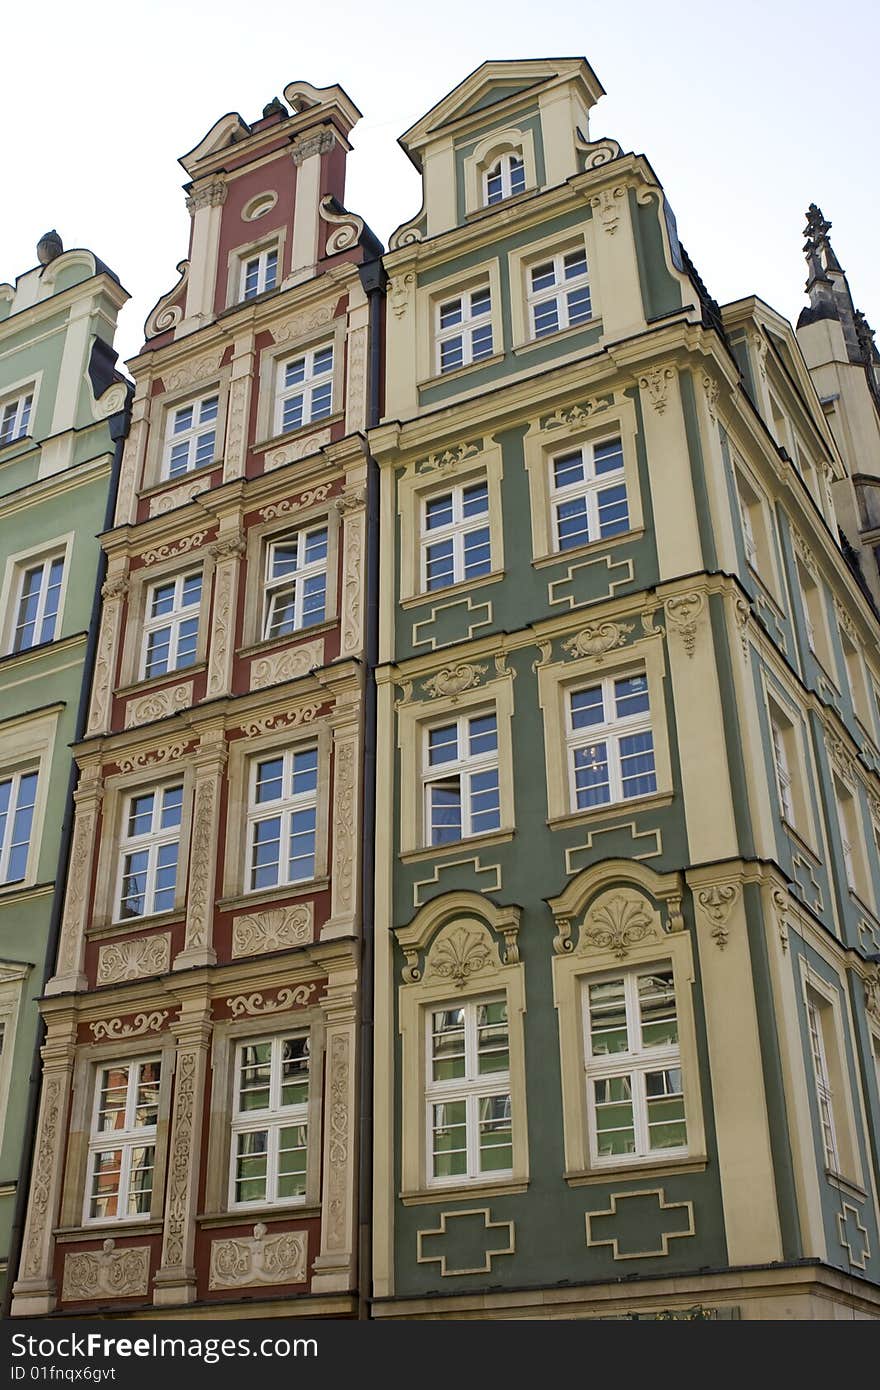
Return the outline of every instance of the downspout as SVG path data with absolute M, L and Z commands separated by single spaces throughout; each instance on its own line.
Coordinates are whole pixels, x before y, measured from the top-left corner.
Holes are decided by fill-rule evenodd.
M 358 1243 L 357 1274 L 358 1320 L 370 1318 L 372 1259 L 373 1117 L 375 831 L 377 715 L 376 679 L 379 627 L 379 467 L 368 448 L 367 457 L 364 625 L 363 808 L 361 859 L 361 900 L 362 942 L 359 981 L 360 1009 L 358 1104 L 360 1123 L 358 1171 Z M 360 279 L 369 302 L 369 346 L 367 430 L 378 424 L 381 416 L 383 304 L 387 277 L 380 257 L 359 266 Z
M 40 1012 L 29 1077 L 21 1163 L 10 1241 L 6 1280 L 0 1312 L 0 1320 L 9 1318 L 13 1287 L 19 1266 L 34 1153 L 40 1093 L 41 1071 L 41 1053 L 46 1031 L 45 1020 Z M 75 760 L 71 759 L 52 905 L 40 996 L 45 995 L 45 988 L 55 968 L 69 863 L 69 857 L 75 810 L 74 794 L 78 780 L 78 770 Z M 78 744 L 84 737 L 94 671 L 101 610 L 101 591 L 106 573 L 106 553 L 100 548 L 83 668 L 83 674 L 73 742 Z M 108 424 L 111 439 L 115 444 L 103 527 L 105 531 L 113 526 L 124 443 L 130 424 L 133 387 L 126 381 L 127 393 L 123 410 L 109 417 Z

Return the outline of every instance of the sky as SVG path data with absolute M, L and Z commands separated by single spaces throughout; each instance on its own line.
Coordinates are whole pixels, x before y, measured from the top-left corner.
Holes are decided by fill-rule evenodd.
M 55 226 L 67 247 L 87 246 L 113 268 L 133 298 L 122 312 L 116 343 L 123 360 L 138 352 L 150 308 L 177 280 L 175 265 L 187 254 L 188 224 L 179 159 L 229 110 L 252 122 L 290 80 L 341 84 L 364 114 L 353 132 L 345 203 L 364 217 L 386 246 L 394 228 L 415 214 L 421 201 L 419 178 L 396 139 L 484 59 L 585 55 L 608 93 L 591 113 L 590 138 L 609 136 L 650 159 L 676 216 L 680 235 L 711 294 L 723 303 L 755 292 L 794 322 L 804 302 L 804 209 L 815 200 L 833 224 L 831 239 L 857 301 L 880 334 L 876 88 L 880 41 L 880 7 L 875 0 L 664 0 L 540 0 L 445 0 L 433 5 L 393 0 L 328 0 L 308 6 L 288 0 L 254 2 L 132 0 L 126 5 L 98 0 L 41 0 L 7 20 L 8 57 L 0 89 L 3 142 L 3 204 L 0 219 L 0 282 L 34 266 L 39 235 Z

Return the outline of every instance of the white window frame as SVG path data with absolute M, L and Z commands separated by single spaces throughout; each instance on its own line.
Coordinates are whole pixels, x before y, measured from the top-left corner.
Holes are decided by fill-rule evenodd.
M 10 628 L 7 654 L 14 655 L 56 640 L 60 624 L 65 593 L 68 550 L 66 546 L 60 549 L 47 552 L 16 564 L 14 570 L 14 597 L 10 619 Z M 37 641 L 16 648 L 16 636 L 21 626 L 21 608 L 24 596 L 24 583 L 27 575 L 38 568 L 42 571 L 38 591 L 37 612 L 34 624 Z M 46 619 L 46 604 L 49 586 L 47 581 L 52 565 L 61 560 L 61 570 L 58 585 L 58 601 L 54 615 L 51 634 L 46 638 L 38 635 Z
M 607 438 L 583 441 L 549 455 L 549 486 L 552 517 L 552 535 L 554 551 L 560 554 L 580 548 L 576 546 L 562 547 L 560 539 L 560 524 L 559 509 L 562 504 L 584 498 L 587 508 L 588 536 L 579 544 L 589 545 L 601 540 L 612 540 L 628 534 L 632 527 L 622 436 L 611 435 Z M 610 487 L 623 486 L 627 515 L 627 528 L 602 535 L 599 509 L 599 493 Z M 583 480 L 558 486 L 555 477 L 555 466 L 559 461 L 579 452 L 585 476 Z M 597 474 L 595 468 L 596 450 L 615 443 L 620 446 L 620 467 L 607 474 Z
M 174 907 L 178 902 L 181 879 L 181 846 L 186 788 L 182 780 L 130 789 L 123 802 L 114 899 L 114 922 L 139 921 L 156 914 L 174 910 L 172 908 L 156 908 L 155 901 L 159 849 L 174 842 L 179 847 L 175 869 Z M 123 887 L 125 879 L 126 856 L 144 851 L 148 854 L 143 913 L 123 915 Z M 150 831 L 139 835 L 128 835 L 125 830 L 129 820 L 133 801 L 150 794 L 154 796 Z M 175 825 L 162 829 L 161 820 L 165 793 L 177 789 L 181 790 L 181 820 Z
M 513 1176 L 514 1167 L 481 1171 L 479 1164 L 479 1102 L 484 1099 L 506 1096 L 510 1112 L 511 1152 L 514 1148 L 513 1100 L 510 1061 L 511 1037 L 507 994 L 492 994 L 473 998 L 450 1000 L 425 1007 L 425 1104 L 424 1108 L 426 1169 L 425 1180 L 428 1188 L 456 1187 L 467 1184 L 504 1181 Z M 466 1106 L 466 1127 L 467 1173 L 437 1177 L 434 1173 L 434 1105 L 463 1101 Z M 464 1014 L 465 1050 L 465 1076 L 441 1081 L 432 1078 L 433 1056 L 433 1014 L 461 1008 Z M 478 1070 L 478 1012 L 481 1006 L 502 1001 L 508 1011 L 507 1029 L 508 1070 L 480 1074 Z
M 83 1223 L 91 1226 L 150 1221 L 151 1211 L 121 1215 L 118 1210 L 114 1216 L 94 1216 L 90 1214 L 97 1154 L 118 1149 L 122 1150 L 117 1198 L 117 1209 L 123 1201 L 126 1207 L 130 1198 L 132 1153 L 137 1147 L 153 1148 L 153 1183 L 150 1201 L 151 1209 L 156 1193 L 158 1122 L 162 1099 L 161 1093 L 163 1060 L 160 1055 L 147 1054 L 119 1060 L 110 1059 L 99 1062 L 96 1070 L 89 1136 L 87 1169 L 83 1207 Z M 104 1073 L 115 1069 L 126 1069 L 128 1073 L 124 1129 L 99 1132 L 97 1127 L 100 1110 L 101 1083 Z M 160 1068 L 157 1080 L 157 1124 L 150 1126 L 135 1127 L 132 1122 L 137 1105 L 138 1080 L 141 1066 L 155 1064 Z
M 203 395 L 182 400 L 167 408 L 165 436 L 163 446 L 161 476 L 162 481 L 176 480 L 196 471 L 210 467 L 216 462 L 217 450 L 217 435 L 220 419 L 220 394 L 218 389 Z M 189 408 L 193 413 L 193 423 L 188 429 L 175 432 L 174 425 L 178 415 Z M 187 446 L 186 467 L 172 467 L 172 454 L 174 449 L 185 442 Z M 212 443 L 210 459 L 199 463 L 197 459 L 200 443 L 210 435 Z M 202 418 L 205 407 L 213 404 L 214 412 L 206 421 Z
M 641 964 L 620 970 L 610 970 L 584 976 L 582 980 L 582 995 L 586 1107 L 590 1164 L 598 1168 L 641 1165 L 648 1161 L 682 1158 L 689 1154 L 689 1139 L 681 1146 L 652 1149 L 649 1144 L 648 1114 L 645 1077 L 648 1073 L 675 1069 L 681 1072 L 681 1098 L 687 1135 L 687 1092 L 681 1053 L 681 1006 L 676 989 L 676 977 L 672 960 Z M 631 1097 L 635 1150 L 630 1154 L 599 1154 L 594 1082 L 596 1078 L 631 1076 Z M 630 1044 L 626 1051 L 592 1056 L 591 1045 L 590 986 L 617 979 L 623 979 L 627 1037 Z M 655 973 L 668 971 L 673 978 L 677 1043 L 652 1048 L 644 1046 L 641 1039 L 641 1016 L 638 994 L 638 979 Z
M 569 803 L 572 814 L 599 810 L 603 807 L 633 803 L 645 796 L 655 795 L 660 785 L 650 686 L 647 670 L 643 668 L 618 670 L 567 686 L 565 692 L 566 761 L 569 781 Z M 620 740 L 633 734 L 650 732 L 654 767 L 655 789 L 629 797 L 624 796 L 621 765 Z M 605 742 L 608 773 L 609 799 L 592 806 L 578 807 L 575 765 L 575 755 L 579 748 Z M 610 709 L 613 713 L 601 723 L 577 730 L 573 724 L 572 696 L 601 686 L 603 715 Z M 625 716 L 617 716 L 614 689 L 616 682 L 632 678 L 644 679 L 647 688 L 648 710 Z
M 239 274 L 239 300 L 245 303 L 261 294 L 278 287 L 278 276 L 280 268 L 280 245 L 274 242 L 261 248 L 245 252 L 241 255 Z M 257 263 L 257 288 L 251 293 L 247 292 L 248 269 L 253 263 Z M 274 256 L 273 278 L 271 284 L 267 284 L 269 264 L 269 259 Z
M 277 1035 L 241 1038 L 236 1041 L 233 1062 L 233 1089 L 228 1191 L 229 1210 L 248 1210 L 270 1206 L 293 1206 L 306 1204 L 309 1189 L 310 1109 L 313 1088 L 311 1037 L 308 1029 L 293 1029 Z M 236 1201 L 236 1174 L 239 1134 L 268 1130 L 267 1152 L 266 1195 L 249 1201 Z M 241 1055 L 245 1047 L 258 1045 L 270 1043 L 270 1103 L 268 1109 L 240 1111 Z M 280 1130 L 294 1126 L 302 1127 L 305 1131 L 306 1164 L 303 1193 L 292 1197 L 277 1197 L 279 1141 Z M 289 1106 L 281 1105 L 282 1052 L 285 1041 L 303 1038 L 309 1042 L 307 1092 L 305 1100 Z
M 176 576 L 156 580 L 147 587 L 145 602 L 145 613 L 139 675 L 141 679 L 157 678 L 180 669 L 187 669 L 198 662 L 198 646 L 202 601 L 204 593 L 204 572 L 196 568 Z M 165 629 L 169 631 L 169 643 L 168 664 L 165 672 L 147 672 L 150 636 Z M 196 644 L 192 660 L 182 664 L 179 661 L 179 649 L 182 624 L 191 620 L 195 616 L 197 620 L 195 639 Z M 171 610 L 153 617 L 149 617 L 155 590 L 174 584 L 174 596 Z M 183 597 L 186 581 L 198 575 L 201 579 L 198 603 L 183 604 Z
M 522 150 L 508 150 L 501 154 L 483 173 L 483 200 L 486 207 L 495 206 L 507 199 L 525 192 L 527 175 L 525 160 Z M 489 186 L 494 179 L 500 179 L 500 191 L 498 196 L 493 197 Z M 514 172 L 521 175 L 522 186 L 514 189 Z
M 487 361 L 496 353 L 494 314 L 493 287 L 488 279 L 467 289 L 439 297 L 434 306 L 436 357 L 435 366 L 437 375 L 446 376 L 467 366 Z M 462 360 L 454 365 L 443 368 L 443 346 L 459 337 L 462 345 Z M 475 358 L 474 351 L 474 336 L 475 330 L 487 324 L 490 332 L 490 347 L 488 352 L 481 351 Z M 444 328 L 442 322 L 443 311 L 455 302 L 460 305 L 461 316 L 458 321 Z M 473 309 L 474 297 L 488 295 L 488 309 L 475 315 Z
M 453 713 L 426 723 L 422 726 L 423 841 L 426 847 L 442 850 L 446 845 L 458 843 L 458 839 L 432 841 L 431 789 L 437 783 L 458 778 L 461 816 L 461 840 L 496 834 L 503 828 L 503 810 L 499 721 L 498 712 L 494 706 L 480 706 L 458 714 Z M 497 773 L 498 825 L 487 829 L 473 830 L 472 779 L 475 774 L 493 770 Z M 488 717 L 495 718 L 495 749 L 473 755 L 469 751 L 462 754 L 462 749 L 469 749 L 470 722 Z M 456 745 L 459 755 L 456 759 L 434 764 L 430 764 L 430 735 L 437 730 L 452 727 L 456 729 Z
M 313 881 L 317 872 L 320 833 L 318 795 L 322 773 L 320 751 L 317 743 L 309 742 L 283 748 L 269 748 L 250 757 L 248 771 L 248 804 L 246 824 L 246 864 L 244 892 L 248 894 L 266 893 L 285 887 L 294 887 Z M 312 873 L 299 879 L 287 877 L 289 861 L 290 826 L 294 813 L 310 809 L 315 810 L 314 851 L 312 857 Z M 280 818 L 278 876 L 274 884 L 253 885 L 255 864 L 255 828 L 260 822 Z M 274 800 L 258 803 L 256 797 L 258 768 L 260 763 L 282 760 L 282 795 Z M 297 793 L 285 791 L 292 783 L 295 756 L 305 752 L 314 752 L 316 760 L 316 787 L 305 792 Z
M 26 885 L 31 850 L 26 853 L 24 871 L 20 878 L 8 879 L 9 863 L 13 846 L 12 838 L 15 822 L 21 809 L 19 803 L 22 779 L 31 776 L 35 776 L 34 797 L 31 807 L 26 839 L 20 843 L 30 846 L 35 831 L 37 818 L 40 807 L 40 764 L 29 761 L 20 767 L 0 769 L 0 783 L 9 782 L 11 787 L 7 812 L 0 835 L 0 889 Z
M 0 400 L 0 449 L 28 437 L 36 393 L 35 386 L 29 386 L 21 394 Z M 7 428 L 11 421 L 11 429 Z
M 330 529 L 327 520 L 320 520 L 315 524 L 303 527 L 298 530 L 274 536 L 265 545 L 264 589 L 261 634 L 262 641 L 275 640 L 300 631 L 308 631 L 326 621 L 328 608 Z M 307 581 L 320 575 L 324 576 L 324 599 L 322 617 L 314 623 L 303 624 L 304 595 Z M 292 633 L 274 633 L 270 631 L 276 600 L 292 587 L 294 592 L 294 622 Z M 276 547 L 291 544 L 295 539 L 297 552 L 297 566 L 292 572 L 272 578 L 271 573 Z M 325 553 L 320 559 L 307 562 L 304 558 L 308 538 L 322 531 L 326 535 Z
M 822 1146 L 827 1168 L 835 1173 L 841 1171 L 834 1113 L 834 1100 L 827 1060 L 822 1018 L 822 1007 L 808 989 L 806 999 L 807 1025 L 813 1074 L 814 1092 L 818 1111 Z
M 588 258 L 585 245 L 581 243 L 575 247 L 554 252 L 526 264 L 526 308 L 529 340 L 540 341 L 572 327 L 584 328 L 595 320 L 592 299 L 592 289 Z M 568 295 L 572 289 L 579 290 L 584 288 L 588 291 L 589 311 L 585 317 L 579 316 L 573 324 Z M 557 322 L 556 327 L 539 333 L 535 313 L 550 301 L 555 302 Z M 553 284 L 538 289 L 534 289 L 533 280 L 535 272 L 548 266 L 552 266 L 554 278 Z M 583 272 L 567 280 L 565 275 L 566 263 L 572 257 L 583 258 L 584 267 Z
M 787 824 L 795 826 L 795 815 L 792 791 L 792 777 L 784 742 L 785 732 L 771 710 L 770 715 L 770 727 L 776 789 L 779 800 L 781 817 Z
M 427 594 L 439 593 L 468 579 L 477 584 L 493 573 L 493 565 L 490 486 L 487 476 L 472 476 L 459 483 L 422 495 L 419 500 L 420 530 L 420 589 Z M 429 549 L 447 540 L 452 540 L 453 577 L 448 583 L 429 588 L 428 583 Z M 489 548 L 489 569 L 485 574 L 468 575 L 466 571 L 466 549 L 465 538 L 475 531 L 486 531 Z M 447 496 L 451 497 L 452 521 L 446 525 L 428 529 L 427 521 L 429 504 Z M 486 493 L 486 509 L 469 516 L 464 515 L 465 494 L 482 487 Z
M 299 429 L 317 421 L 327 419 L 334 413 L 334 378 L 336 367 L 336 343 L 332 340 L 318 343 L 302 351 L 284 357 L 277 362 L 276 371 L 275 412 L 275 434 L 279 435 Z M 303 398 L 303 410 L 302 419 L 298 425 L 284 425 L 284 410 L 287 402 L 299 396 Z M 304 362 L 303 379 L 286 388 L 283 381 L 288 368 L 298 362 Z M 330 353 L 330 370 L 315 372 L 315 358 L 326 352 Z M 316 409 L 315 392 L 327 387 L 328 391 L 325 409 L 323 400 Z

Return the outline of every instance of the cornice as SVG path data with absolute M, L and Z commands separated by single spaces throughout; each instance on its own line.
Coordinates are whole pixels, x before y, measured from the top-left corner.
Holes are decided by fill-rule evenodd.
M 0 321 L 0 352 L 5 338 L 19 333 L 44 319 L 65 311 L 80 300 L 92 299 L 97 302 L 101 294 L 107 294 L 117 311 L 123 307 L 130 297 L 127 291 L 105 271 L 100 273 L 12 314 Z
M 35 505 L 45 506 L 47 502 L 110 475 L 112 463 L 112 453 L 99 456 L 98 460 L 91 460 L 42 479 L 37 479 L 14 492 L 0 497 L 0 522 L 19 511 Z

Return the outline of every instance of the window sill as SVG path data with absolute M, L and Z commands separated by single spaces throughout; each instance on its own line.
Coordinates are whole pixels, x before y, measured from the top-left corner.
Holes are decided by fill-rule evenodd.
M 16 437 L 0 447 L 0 464 L 15 457 L 17 448 L 23 453 L 33 448 L 35 444 L 35 436 L 28 434 Z
M 687 1155 L 682 1157 L 650 1162 L 638 1161 L 628 1165 L 622 1163 L 609 1165 L 606 1169 L 597 1167 L 581 1172 L 566 1172 L 563 1177 L 569 1187 L 577 1187 L 628 1179 L 639 1181 L 662 1177 L 671 1171 L 677 1174 L 700 1172 L 705 1171 L 708 1165 L 708 1157 Z
M 786 819 L 784 815 L 780 815 L 780 819 L 783 829 L 788 836 L 795 841 L 798 846 L 810 855 L 817 865 L 820 863 L 818 854 L 812 843 L 807 839 L 803 832 Z
M 304 896 L 312 896 L 328 888 L 331 881 L 327 876 L 264 890 L 255 890 L 250 893 L 225 897 L 217 901 L 216 906 L 220 911 L 233 912 L 244 909 L 259 910 L 263 907 L 281 901 Z
M 824 1171 L 827 1181 L 844 1193 L 866 1201 L 869 1195 L 865 1188 L 858 1182 L 826 1167 Z
M 529 188 L 518 194 L 503 198 L 499 201 L 469 210 L 465 214 L 466 224 L 472 224 L 489 217 L 498 212 L 517 207 L 534 199 L 541 190 L 537 188 Z
M 403 1191 L 398 1194 L 403 1205 L 410 1206 L 442 1203 L 451 1200 L 480 1199 L 517 1194 L 528 1190 L 529 1183 L 528 1178 L 513 1177 L 493 1183 L 477 1183 L 439 1185 L 430 1189 L 424 1188 L 409 1192 Z
M 85 935 L 87 940 L 99 939 L 111 936 L 128 935 L 182 923 L 185 919 L 185 909 L 182 905 L 173 910 L 163 913 L 134 918 L 128 918 L 121 921 L 92 925 L 86 928 Z
M 258 1222 L 268 1225 L 276 1222 L 287 1221 L 293 1216 L 299 1219 L 314 1219 L 320 1217 L 322 1210 L 320 1205 L 307 1200 L 303 1203 L 284 1205 L 279 1204 L 263 1207 L 255 1206 L 247 1209 L 231 1208 L 223 1213 L 210 1213 L 197 1215 L 196 1220 L 199 1226 L 204 1229 L 223 1228 L 242 1221 L 247 1223 Z
M 498 351 L 477 361 L 465 364 L 451 371 L 436 374 L 415 383 L 419 391 L 433 388 L 443 383 L 456 380 L 462 377 L 490 366 L 495 365 L 504 360 L 506 354 L 502 351 Z M 493 322 L 493 334 L 495 328 Z
M 181 485 L 185 485 L 193 481 L 204 481 L 205 491 L 210 488 L 210 473 L 223 466 L 223 457 L 219 456 L 214 458 L 210 463 L 201 465 L 197 468 L 190 469 L 173 477 L 165 478 L 141 488 L 138 495 L 141 500 L 150 500 L 154 497 Z
M 337 423 L 344 418 L 344 413 L 338 410 L 317 420 L 310 421 L 303 425 L 291 430 L 269 436 L 253 443 L 250 447 L 250 452 L 257 453 L 263 453 L 286 445 L 307 437 L 311 434 Z
M 584 545 L 543 555 L 532 560 L 532 566 L 537 569 L 561 564 L 573 559 L 579 560 L 585 556 L 592 555 L 599 551 L 603 551 L 622 543 L 638 541 L 644 536 L 644 527 L 638 527 L 616 535 L 598 539 Z
M 203 660 L 188 666 L 180 667 L 162 674 L 142 679 L 127 685 L 121 686 L 114 690 L 114 696 L 119 699 L 126 700 L 135 696 L 172 683 L 177 683 L 207 670 L 207 662 Z
M 16 663 L 23 664 L 27 661 L 32 661 L 51 653 L 58 651 L 64 651 L 74 646 L 81 645 L 87 638 L 88 633 L 77 633 L 69 636 L 56 638 L 49 641 L 39 643 L 16 652 L 8 652 L 0 657 L 0 664 L 5 669 L 11 667 Z M 57 707 L 62 708 L 63 704 Z
M 613 802 L 589 809 L 566 813 L 548 818 L 546 824 L 552 830 L 563 830 L 594 822 L 612 816 L 620 816 L 627 815 L 633 807 L 641 811 L 648 809 L 666 807 L 672 803 L 675 795 L 670 791 L 663 791 L 621 802 Z
M 509 842 L 514 838 L 515 830 L 509 828 L 477 836 L 466 837 L 456 841 L 419 849 L 401 850 L 400 859 L 402 863 L 416 863 L 434 860 L 450 852 L 460 852 L 474 846 L 481 848 Z
M 580 334 L 598 327 L 601 331 L 603 323 L 602 317 L 592 317 L 583 323 L 550 333 L 545 334 L 537 338 L 531 338 L 514 346 L 512 350 L 515 357 L 526 355 L 548 344 L 573 338 Z
M 286 635 L 260 640 L 237 649 L 236 656 L 247 659 L 252 657 L 269 655 L 299 643 L 313 636 L 320 636 L 338 627 L 338 617 L 335 615 L 321 623 L 298 629 Z
M 778 620 L 785 621 L 785 612 L 782 606 L 780 597 L 775 587 L 770 585 L 756 566 L 747 560 L 747 568 L 760 593 L 770 604 Z
M 12 883 L 0 883 L 0 903 L 19 900 L 31 895 L 36 896 L 54 891 L 55 882 L 40 883 L 36 882 L 32 880 L 19 880 Z
M 89 1222 L 76 1227 L 59 1227 L 52 1232 L 59 1243 L 68 1243 L 85 1239 L 106 1239 L 109 1231 L 117 1231 L 121 1237 L 153 1235 L 162 1233 L 163 1227 L 163 1220 L 128 1220 L 113 1218 L 105 1220 Z
M 477 578 L 462 581 L 441 588 L 401 597 L 399 606 L 406 610 L 436 602 L 450 595 L 457 596 L 473 593 L 482 586 L 503 580 L 506 576 L 506 570 L 498 570 Z

